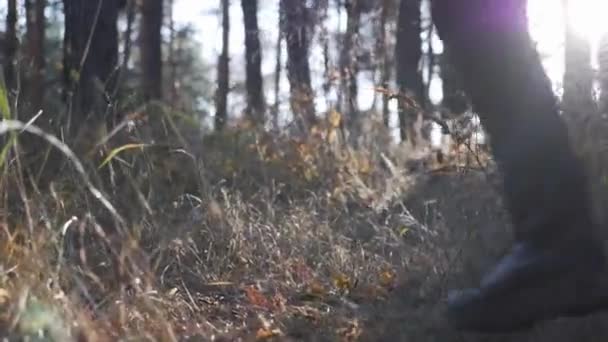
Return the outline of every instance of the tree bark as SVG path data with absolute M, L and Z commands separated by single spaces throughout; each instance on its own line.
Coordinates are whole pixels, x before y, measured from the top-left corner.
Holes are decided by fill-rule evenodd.
M 126 16 L 126 27 L 123 33 L 123 52 L 120 60 L 116 78 L 110 97 L 113 101 L 113 111 L 106 121 L 110 127 L 113 127 L 124 119 L 124 113 L 115 110 L 118 104 L 123 97 L 123 93 L 121 90 L 124 89 L 124 81 L 128 70 L 128 66 L 131 56 L 133 41 L 132 37 L 137 8 L 136 0 L 125 0 L 124 4 Z M 124 94 L 126 96 L 130 96 L 130 94 Z
M 392 71 L 392 60 L 389 48 L 388 30 L 389 12 L 391 9 L 391 0 L 383 0 L 380 4 L 380 19 L 378 25 L 378 39 L 376 45 L 376 53 L 378 62 L 379 82 L 380 86 L 386 90 L 390 89 L 390 83 Z M 386 127 L 389 127 L 390 121 L 389 101 L 390 97 L 386 94 L 382 94 L 382 116 L 383 122 Z
M 356 139 L 359 135 L 359 131 L 358 126 L 360 123 L 358 112 L 358 85 L 357 81 L 358 71 L 358 53 L 359 49 L 358 42 L 358 38 L 361 19 L 361 7 L 360 0 L 349 0 L 344 3 L 347 15 L 347 26 L 342 46 L 340 66 L 342 86 L 342 91 L 345 95 L 344 98 L 345 103 L 341 106 L 345 112 L 351 134 Z
M 325 0 L 319 2 L 318 9 L 318 20 L 320 28 L 319 37 L 320 44 L 323 52 L 323 82 L 322 87 L 324 99 L 328 102 L 326 106 L 331 107 L 332 105 L 329 101 L 329 96 L 332 86 L 332 66 L 330 46 L 330 34 L 328 29 L 329 5 L 329 1 Z
M 163 18 L 163 0 L 146 0 L 141 3 L 141 38 L 140 36 L 142 69 L 143 74 L 142 81 L 143 94 L 146 101 L 162 99 L 162 53 L 161 49 L 162 45 L 161 33 Z
M 605 34 L 601 39 L 600 44 L 600 48 L 598 52 L 599 68 L 599 79 L 600 89 L 599 108 L 601 115 L 608 115 L 608 34 Z
M 274 103 L 272 112 L 273 128 L 278 131 L 279 128 L 279 118 L 280 96 L 280 82 L 283 68 L 282 63 L 283 48 L 284 26 L 284 17 L 282 7 L 283 7 L 280 3 L 279 8 L 279 23 L 278 21 L 279 32 L 277 33 L 276 50 L 275 62 L 274 81 Z
M 596 112 L 596 105 L 593 96 L 593 85 L 594 77 L 591 65 L 591 48 L 589 42 L 575 31 L 570 15 L 568 0 L 563 0 L 563 6 L 566 14 L 565 51 L 565 70 L 563 84 L 564 89 L 563 98 L 563 109 L 564 113 L 569 119 L 580 120 L 585 116 Z
M 401 95 L 406 97 L 410 100 L 415 102 L 417 106 L 424 107 L 424 86 L 419 62 L 422 56 L 421 21 L 421 4 L 420 0 L 401 0 L 399 11 L 398 26 L 398 30 L 395 55 L 397 60 L 396 73 L 397 84 Z M 402 141 L 408 141 L 415 147 L 418 143 L 419 138 L 414 126 L 418 118 L 418 111 L 407 103 L 411 101 L 399 101 L 399 115 L 400 135 Z
M 251 120 L 258 125 L 263 125 L 265 118 L 265 109 L 266 105 L 263 87 L 263 80 L 261 68 L 262 54 L 261 46 L 259 36 L 259 32 L 257 16 L 258 6 L 258 0 L 241 0 L 241 5 L 243 13 L 245 36 L 246 74 L 247 102 L 246 113 Z
M 305 2 L 300 0 L 281 0 L 282 8 L 284 16 L 284 35 L 287 45 L 287 69 L 290 86 L 290 101 L 292 110 L 298 127 L 303 133 L 308 131 L 312 125 L 316 122 L 314 96 L 311 84 L 311 79 L 309 61 L 309 47 L 310 43 L 309 30 L 309 26 L 310 14 Z
M 46 5 L 46 0 L 25 0 L 26 16 L 26 26 L 27 54 L 29 59 L 28 68 L 29 72 L 28 85 L 28 98 L 34 112 L 42 108 L 44 93 L 44 78 L 45 58 L 44 53 L 45 31 L 46 22 L 44 13 Z
M 170 101 L 173 106 L 177 105 L 178 97 L 176 84 L 177 80 L 177 74 L 176 49 L 175 45 L 176 35 L 174 12 L 173 10 L 174 6 L 174 0 L 169 0 L 168 8 L 170 13 L 168 14 L 169 20 L 169 29 L 170 33 L 168 51 L 168 62 L 170 70 L 169 76 L 170 88 Z
M 229 10 L 230 4 L 230 0 L 221 0 L 222 16 L 222 51 L 218 59 L 218 70 L 217 81 L 218 85 L 216 93 L 216 104 L 215 129 L 219 131 L 223 130 L 227 121 L 227 103 L 228 99 L 230 75 L 229 74 L 229 44 L 230 22 Z
M 451 60 L 449 51 L 444 47 L 443 53 L 440 57 L 440 73 L 442 81 L 442 90 L 443 94 L 442 103 L 443 110 L 447 115 L 446 119 L 459 116 L 465 113 L 469 108 L 468 101 L 463 89 L 462 78 L 458 71 L 454 66 Z
M 65 21 L 64 42 L 64 75 L 66 94 L 66 100 L 71 107 L 69 121 L 70 130 L 77 129 L 90 116 L 106 119 L 108 104 L 106 95 L 114 88 L 115 79 L 118 61 L 118 41 L 117 18 L 121 0 L 64 0 Z
M 5 66 L 4 70 L 5 74 L 6 85 L 8 89 L 14 89 L 16 85 L 15 61 L 15 57 L 17 50 L 17 44 L 18 44 L 16 27 L 17 19 L 17 5 L 16 0 L 8 0 L 6 22 L 6 31 L 5 60 Z
M 123 55 L 120 64 L 120 69 L 118 77 L 116 86 L 113 93 L 113 98 L 116 98 L 123 79 L 124 79 L 125 73 L 128 68 L 128 64 L 130 60 L 133 40 L 132 41 L 132 36 L 136 13 L 136 0 L 126 0 L 125 6 L 126 18 L 126 26 L 125 30 L 123 34 Z
M 493 154 L 504 176 L 504 197 L 513 221 L 516 240 L 545 245 L 568 239 L 573 243 L 592 238 L 591 210 L 586 178 L 581 161 L 577 158 L 570 143 L 566 126 L 559 116 L 556 100 L 550 83 L 529 35 L 525 0 L 505 0 L 492 2 L 477 0 L 456 1 L 450 0 L 433 0 L 433 16 L 440 35 L 450 54 L 451 59 L 463 77 L 463 85 L 490 139 Z

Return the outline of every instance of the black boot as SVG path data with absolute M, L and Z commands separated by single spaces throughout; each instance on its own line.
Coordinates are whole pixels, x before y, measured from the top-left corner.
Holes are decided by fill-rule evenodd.
M 447 315 L 452 325 L 458 329 L 481 332 L 508 332 L 532 327 L 537 322 L 560 317 L 585 315 L 601 310 L 608 310 L 608 266 L 601 241 L 596 236 L 591 213 L 590 198 L 586 189 L 586 178 L 582 170 L 582 163 L 573 156 L 570 149 L 562 146 L 562 158 L 546 158 L 549 152 L 556 153 L 547 145 L 547 153 L 529 161 L 524 166 L 522 160 L 504 165 L 506 202 L 514 222 L 515 242 L 512 248 L 481 281 L 479 287 L 453 293 L 449 296 Z M 554 172 L 544 169 L 539 173 L 538 159 L 555 166 Z M 528 153 L 521 152 L 519 159 L 527 159 Z M 560 146 L 556 143 L 550 146 Z
M 570 247 L 547 249 L 528 243 L 518 243 L 513 248 L 482 281 L 480 287 L 453 292 L 449 295 L 447 315 L 450 324 L 460 330 L 490 333 L 509 332 L 530 328 L 536 323 L 546 320 L 561 317 L 586 315 L 597 311 L 608 309 L 608 277 L 605 260 L 600 247 L 589 244 L 583 253 L 578 244 L 575 249 Z

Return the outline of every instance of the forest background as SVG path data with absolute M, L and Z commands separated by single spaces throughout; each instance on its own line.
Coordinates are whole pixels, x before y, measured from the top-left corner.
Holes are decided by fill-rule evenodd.
M 0 158 L 0 336 L 16 341 L 25 337 L 45 341 L 111 341 L 132 339 L 157 341 L 258 340 L 552 341 L 595 340 L 608 334 L 604 315 L 545 323 L 531 332 L 491 337 L 454 333 L 441 319 L 446 290 L 471 284 L 510 244 L 510 225 L 501 203 L 500 176 L 492 160 L 482 128 L 433 25 L 428 0 L 204 0 L 9 0 L 0 2 L 0 62 L 4 76 L 0 91 L 2 147 Z M 577 148 L 592 175 L 596 219 L 604 223 L 608 196 L 608 156 L 605 149 L 608 127 L 608 4 L 602 0 L 568 1 L 529 0 L 530 30 Z

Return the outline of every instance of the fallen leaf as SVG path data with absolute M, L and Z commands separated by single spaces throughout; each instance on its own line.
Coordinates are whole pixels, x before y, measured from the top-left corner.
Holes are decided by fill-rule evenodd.
M 286 310 L 286 306 L 287 300 L 284 296 L 279 293 L 277 293 L 273 296 L 272 300 L 273 306 L 279 310 L 280 311 L 284 311 Z
M 352 283 L 349 277 L 343 274 L 339 274 L 334 277 L 334 283 L 335 287 L 341 291 L 347 291 L 353 288 Z
M 256 334 L 256 340 L 264 340 L 283 335 L 280 329 L 272 329 L 264 327 L 263 327 L 259 329 L 258 330 Z
M 313 281 L 309 286 L 309 292 L 312 294 L 320 296 L 324 296 L 327 294 L 327 290 L 325 288 L 321 283 L 317 281 Z
M 380 284 L 385 287 L 391 288 L 395 286 L 396 275 L 394 271 L 390 270 L 386 270 L 381 272 L 379 276 Z
M 265 308 L 270 309 L 273 307 L 267 297 L 258 290 L 252 286 L 250 286 L 245 288 L 245 292 L 248 299 L 251 304 Z
M 326 288 L 319 282 L 315 280 L 314 280 L 308 284 L 305 292 L 301 299 L 307 301 L 319 300 L 324 298 L 326 297 L 328 292 Z
M 341 341 L 354 341 L 358 340 L 362 333 L 362 329 L 358 321 L 356 320 L 349 322 L 349 326 L 339 329 L 338 328 L 338 332 L 342 337 Z

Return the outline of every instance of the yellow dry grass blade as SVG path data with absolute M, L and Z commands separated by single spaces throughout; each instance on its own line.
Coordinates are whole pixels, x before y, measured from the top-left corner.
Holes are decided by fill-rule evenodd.
M 11 120 L 11 114 L 8 96 L 8 90 L 5 82 L 4 75 L 1 71 L 0 74 L 0 114 L 3 120 Z M 8 152 L 13 145 L 16 139 L 16 133 L 10 132 L 8 141 L 2 149 L 0 153 L 0 166 L 3 166 Z
M 127 144 L 122 146 L 121 146 L 110 151 L 108 155 L 102 162 L 99 166 L 98 169 L 100 169 L 107 164 L 113 159 L 120 153 L 127 150 L 136 149 L 142 149 L 151 145 L 147 144 Z
M 3 119 L 7 120 L 11 119 L 11 114 L 9 102 L 8 97 L 8 89 L 7 89 L 3 73 L 0 73 L 0 115 L 1 113 Z

